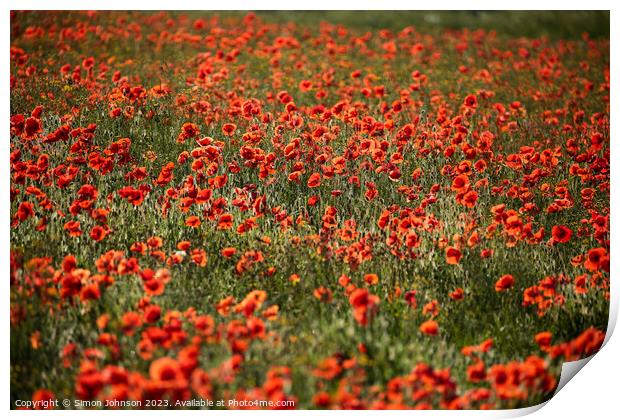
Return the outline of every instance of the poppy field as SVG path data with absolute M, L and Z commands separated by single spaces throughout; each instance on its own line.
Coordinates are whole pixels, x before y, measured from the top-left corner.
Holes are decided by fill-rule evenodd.
M 550 399 L 557 386 L 562 363 L 593 355 L 604 342 L 609 310 L 610 105 L 609 36 L 578 31 L 573 34 L 517 34 L 475 24 L 480 15 L 453 15 L 474 22 L 457 28 L 432 20 L 400 24 L 419 15 L 383 12 L 380 27 L 364 26 L 371 12 L 335 12 L 331 14 L 220 12 L 12 12 L 11 17 L 10 82 L 10 360 L 11 408 L 202 408 L 195 401 L 225 401 L 225 405 L 206 408 L 343 409 L 505 409 L 531 406 Z M 63 407 L 46 402 L 66 398 L 91 404 Z

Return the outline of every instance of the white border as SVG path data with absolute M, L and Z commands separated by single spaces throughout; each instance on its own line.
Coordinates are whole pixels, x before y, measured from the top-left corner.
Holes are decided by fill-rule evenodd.
M 579 10 L 585 7 L 589 10 L 611 10 L 611 73 L 614 79 L 618 72 L 617 29 L 620 25 L 614 2 L 597 0 L 550 2 L 528 0 L 501 4 L 497 1 L 451 1 L 413 2 L 386 0 L 380 2 L 369 0 L 319 0 L 294 2 L 281 0 L 254 2 L 239 0 L 215 2 L 177 0 L 173 2 L 160 0 L 126 2 L 118 0 L 100 1 L 66 0 L 45 3 L 40 0 L 26 0 L 3 5 L 3 13 L 0 17 L 0 27 L 5 28 L 1 36 L 3 44 L 1 90 L 4 100 L 2 104 L 1 132 L 9 133 L 9 56 L 10 36 L 9 9 L 58 10 L 82 9 L 86 6 L 93 9 L 108 10 L 203 10 L 378 10 L 378 6 L 386 10 L 499 10 L 503 9 L 540 10 Z M 545 405 L 517 410 L 481 412 L 477 411 L 455 412 L 436 411 L 430 412 L 410 412 L 392 411 L 380 414 L 398 418 L 451 418 L 456 417 L 478 419 L 515 417 L 535 412 L 531 418 L 610 418 L 611 412 L 616 412 L 617 386 L 619 375 L 619 364 L 616 355 L 620 353 L 620 341 L 612 334 L 618 314 L 618 289 L 616 281 L 612 281 L 611 301 L 609 328 L 605 346 L 579 374 L 579 380 L 571 381 Z M 9 216 L 10 212 L 9 185 L 9 145 L 6 137 L 0 148 L 1 163 L 0 168 L 0 202 L 2 206 L 0 228 L 4 246 L 0 248 L 0 265 L 5 270 L 2 289 L 4 302 L 9 302 Z M 290 412 L 234 411 L 201 412 L 193 411 L 173 413 L 161 411 L 132 411 L 129 415 L 136 418 L 154 419 L 174 416 L 230 418 L 245 417 L 258 420 L 289 417 Z M 10 411 L 9 347 L 5 345 L 0 348 L 3 361 L 0 367 L 3 379 L 0 391 L 4 409 L 9 411 L 9 416 L 21 417 L 37 416 L 36 412 Z M 616 223 L 620 198 L 617 194 L 619 154 L 614 145 L 611 155 L 612 164 L 611 237 L 620 238 L 620 224 Z M 355 416 L 359 418 L 375 418 L 376 412 L 297 411 L 295 417 L 313 419 L 317 416 L 331 418 Z M 109 416 L 118 414 L 113 412 L 56 411 L 46 413 L 53 418 L 59 416 L 73 418 Z M 8 305 L 4 305 L 2 333 L 6 343 L 10 343 L 9 333 Z M 611 137 L 618 138 L 617 111 L 612 107 Z M 619 266 L 612 246 L 611 277 L 615 280 Z M 614 105 L 618 103 L 617 90 L 612 85 L 611 100 Z

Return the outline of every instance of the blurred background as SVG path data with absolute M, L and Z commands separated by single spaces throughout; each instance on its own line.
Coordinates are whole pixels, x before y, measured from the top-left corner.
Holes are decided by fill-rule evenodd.
M 300 23 L 317 24 L 322 21 L 368 30 L 385 29 L 399 30 L 407 26 L 413 25 L 419 30 L 476 28 L 477 29 L 496 30 L 499 35 L 532 37 L 547 36 L 553 39 L 572 39 L 581 37 L 582 33 L 586 32 L 593 38 L 608 38 L 610 31 L 610 11 L 257 11 L 256 13 L 267 20 L 282 22 L 289 20 L 292 13 L 296 14 L 296 21 Z

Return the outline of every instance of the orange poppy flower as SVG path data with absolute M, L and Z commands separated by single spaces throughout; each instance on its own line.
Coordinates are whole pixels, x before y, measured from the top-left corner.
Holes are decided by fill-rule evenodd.
M 535 339 L 536 343 L 542 348 L 546 348 L 547 347 L 551 344 L 552 336 L 551 332 L 546 331 L 536 334 Z
M 165 383 L 173 383 L 184 380 L 180 365 L 178 361 L 169 357 L 163 357 L 153 361 L 149 368 L 149 375 L 152 380 Z
M 232 257 L 236 252 L 236 248 L 232 247 L 230 247 L 222 249 L 221 254 L 223 257 L 228 258 Z
M 446 258 L 446 262 L 449 264 L 454 265 L 458 264 L 461 258 L 462 258 L 462 254 L 460 250 L 457 248 L 451 246 L 447 246 L 445 252 Z
M 431 336 L 436 336 L 439 332 L 439 327 L 437 322 L 433 320 L 427 320 L 421 324 L 419 329 L 423 334 Z
M 157 296 L 163 294 L 165 287 L 164 282 L 156 278 L 152 278 L 144 282 L 143 286 L 146 293 L 151 296 Z
M 191 243 L 188 241 L 180 241 L 177 245 L 177 249 L 181 250 L 182 251 L 186 251 L 191 247 Z
M 318 173 L 313 173 L 309 178 L 307 182 L 307 186 L 310 188 L 315 188 L 320 186 L 321 184 L 321 175 Z
M 369 274 L 366 274 L 364 277 L 364 282 L 369 285 L 375 285 L 379 283 L 379 279 L 377 275 L 373 273 Z
M 217 228 L 221 230 L 227 230 L 232 228 L 233 224 L 233 215 L 229 214 L 223 214 L 219 217 L 218 221 Z
M 195 228 L 200 226 L 201 224 L 200 218 L 196 216 L 190 216 L 185 220 L 185 224 L 186 226 Z
M 56 399 L 55 395 L 52 391 L 45 389 L 39 389 L 33 393 L 32 397 L 32 401 L 35 409 L 40 409 L 51 410 L 56 408 Z
M 478 199 L 478 194 L 476 191 L 470 190 L 463 195 L 462 202 L 465 206 L 469 208 L 473 208 L 475 205 Z

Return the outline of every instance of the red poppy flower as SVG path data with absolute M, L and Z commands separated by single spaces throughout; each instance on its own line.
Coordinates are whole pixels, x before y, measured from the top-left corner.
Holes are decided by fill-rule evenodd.
M 102 240 L 107 236 L 108 232 L 107 230 L 100 226 L 94 226 L 91 230 L 90 234 L 91 238 L 97 242 L 98 242 Z
M 475 191 L 471 190 L 464 194 L 464 195 L 462 199 L 462 203 L 467 207 L 472 209 L 475 205 L 478 199 L 478 193 Z
M 454 265 L 458 264 L 462 256 L 462 254 L 460 250 L 454 247 L 450 246 L 447 246 L 445 252 L 446 258 L 446 262 L 449 264 Z
M 566 243 L 571 239 L 572 235 L 572 230 L 565 226 L 561 225 L 557 225 L 552 227 L 552 237 L 554 242 L 562 243 Z
M 88 285 L 83 287 L 80 292 L 80 298 L 82 301 L 97 300 L 100 298 L 100 289 L 98 284 L 90 284 Z
M 514 278 L 511 274 L 507 274 L 500 277 L 500 278 L 495 284 L 495 289 L 498 293 L 499 292 L 505 291 L 511 288 L 514 284 Z
M 19 221 L 22 222 L 35 215 L 34 208 L 33 204 L 29 202 L 25 201 L 21 202 L 19 206 L 16 214 Z
M 609 269 L 609 258 L 607 252 L 604 248 L 595 248 L 588 251 L 587 258 L 583 266 L 590 271 L 595 271 L 600 268 L 604 268 L 607 272 Z
M 24 139 L 33 139 L 38 133 L 42 132 L 42 128 L 41 123 L 38 119 L 33 117 L 30 117 L 25 120 L 24 131 Z
M 66 223 L 65 222 L 64 228 L 69 234 L 70 236 L 75 237 L 79 236 L 83 233 L 82 232 L 80 228 L 80 222 L 78 221 L 70 221 Z
M 147 294 L 147 295 L 156 296 L 161 295 L 164 291 L 165 286 L 163 282 L 163 281 L 160 280 L 156 278 L 152 278 L 152 279 L 145 281 L 143 285 L 144 289 Z
M 233 224 L 233 215 L 229 214 L 223 214 L 219 217 L 218 221 L 217 228 L 223 230 L 227 230 L 232 228 Z
M 68 255 L 64 257 L 62 265 L 63 270 L 65 273 L 69 273 L 75 269 L 77 265 L 76 259 L 74 255 Z
M 464 102 L 463 102 L 466 107 L 472 108 L 476 108 L 477 104 L 477 99 L 475 95 L 468 95 L 464 100 Z
M 470 186 L 469 179 L 466 175 L 459 175 L 454 178 L 454 179 L 452 183 L 451 188 L 453 191 L 460 192 L 466 191 L 469 187 Z
M 199 135 L 200 134 L 200 130 L 196 124 L 190 123 L 184 123 L 182 127 L 182 133 L 185 138 L 193 138 Z
M 451 299 L 456 301 L 463 300 L 464 298 L 464 291 L 462 288 L 458 288 L 449 294 L 451 295 L 449 295 Z
M 552 336 L 551 332 L 546 331 L 536 334 L 535 339 L 536 343 L 542 348 L 548 347 L 551 343 Z
M 144 321 L 148 323 L 153 323 L 159 320 L 161 315 L 161 309 L 159 306 L 155 305 L 149 305 L 144 311 Z
M 222 132 L 227 136 L 231 137 L 234 133 L 236 129 L 237 128 L 235 124 L 229 123 L 227 123 L 222 126 Z

